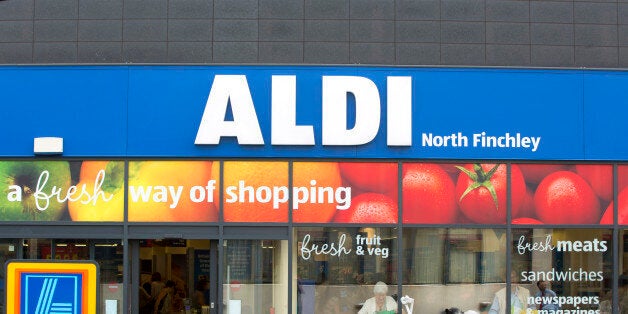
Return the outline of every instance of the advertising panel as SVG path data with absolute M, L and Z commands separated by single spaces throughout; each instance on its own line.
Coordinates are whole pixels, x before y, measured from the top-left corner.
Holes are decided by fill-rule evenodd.
M 617 211 L 617 223 L 621 225 L 628 225 L 628 165 L 618 165 L 618 182 Z M 612 223 L 613 201 L 606 210 L 602 219 L 603 223 Z
M 564 164 L 512 164 L 513 179 L 515 170 L 519 168 L 525 181 L 524 192 L 517 202 L 513 191 L 512 208 L 513 224 L 613 224 L 612 214 L 613 210 L 612 202 L 613 198 L 613 167 L 609 164 L 578 164 L 574 165 Z
M 271 162 L 251 162 L 247 161 L 235 162 L 224 162 L 223 188 L 223 218 L 225 222 L 288 222 L 288 202 L 289 198 L 288 183 L 288 162 L 277 161 Z M 214 164 L 213 171 L 218 172 L 218 163 Z M 218 197 L 217 191 L 214 197 Z
M 0 161 L 0 191 L 4 194 L 0 198 L 0 220 L 5 221 L 122 221 L 124 213 L 124 162 L 118 161 Z
M 219 181 L 219 168 L 215 166 L 215 173 L 213 166 L 220 165 L 211 161 L 130 161 L 129 166 L 128 197 L 128 221 L 133 222 L 216 222 L 218 218 L 218 201 L 215 197 Z
M 397 223 L 398 208 L 397 204 L 398 182 L 397 163 L 349 162 L 293 162 L 293 221 L 299 223 Z

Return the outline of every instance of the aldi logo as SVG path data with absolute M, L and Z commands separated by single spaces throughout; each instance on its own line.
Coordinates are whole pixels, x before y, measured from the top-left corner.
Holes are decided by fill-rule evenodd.
M 22 306 L 21 313 L 50 314 L 70 313 L 77 314 L 81 306 L 82 297 L 79 290 L 82 279 L 82 274 L 59 275 L 55 274 L 34 274 L 22 273 L 22 279 L 23 284 L 22 288 L 25 302 Z
M 7 313 L 34 314 L 95 314 L 97 307 L 97 287 L 98 265 L 91 261 L 63 261 L 55 262 L 48 260 L 41 261 L 37 260 L 21 260 L 7 262 L 7 287 L 6 291 L 7 303 Z

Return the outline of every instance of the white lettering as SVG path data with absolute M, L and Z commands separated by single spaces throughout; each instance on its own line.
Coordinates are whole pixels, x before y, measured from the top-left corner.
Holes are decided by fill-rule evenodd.
M 296 126 L 296 76 L 272 76 L 272 97 L 271 130 L 271 143 L 274 145 L 314 145 L 315 142 L 313 130 L 313 126 Z
M 263 145 L 264 142 L 258 122 L 253 102 L 247 81 L 246 76 L 242 75 L 216 75 L 211 88 L 197 134 L 195 144 L 218 144 L 222 136 L 232 137 L 236 137 L 239 144 L 250 145 Z M 227 110 L 229 103 L 233 114 L 233 121 L 225 121 Z
M 412 146 L 412 77 L 387 77 L 387 144 L 390 146 Z
M 322 141 L 323 145 L 360 145 L 365 144 L 373 140 L 379 131 L 381 110 L 379 93 L 376 85 L 369 79 L 362 77 L 338 76 L 323 76 L 322 97 Z M 355 99 L 355 125 L 350 129 L 347 124 L 348 94 L 352 94 Z

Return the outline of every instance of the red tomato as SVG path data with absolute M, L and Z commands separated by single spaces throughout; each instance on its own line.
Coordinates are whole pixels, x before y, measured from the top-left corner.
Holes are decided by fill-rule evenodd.
M 493 223 L 505 223 L 507 211 L 507 168 L 505 164 L 470 164 L 461 169 L 463 172 L 459 175 L 456 187 L 456 195 L 461 211 L 469 218 L 475 222 L 488 224 Z M 516 217 L 524 200 L 526 188 L 524 179 L 520 169 L 515 165 L 511 165 L 511 199 L 512 217 Z
M 522 172 L 526 182 L 533 184 L 538 184 L 544 178 L 551 173 L 562 170 L 564 170 L 568 167 L 566 165 L 554 164 L 517 164 Z
M 439 163 L 438 165 L 449 174 L 453 181 L 454 179 L 454 182 L 460 173 L 460 171 L 457 167 L 456 169 L 457 164 Z
M 534 196 L 531 188 L 527 187 L 526 188 L 526 192 L 518 213 L 517 212 L 517 216 L 511 216 L 514 218 L 520 218 L 529 217 L 527 218 L 535 217 Z
M 397 223 L 398 208 L 395 201 L 385 195 L 377 193 L 365 193 L 353 198 L 350 208 L 345 210 L 339 210 L 334 217 L 334 222 L 345 223 Z
M 598 197 L 606 201 L 611 201 L 613 194 L 613 172 L 612 165 L 575 165 L 576 173 L 577 173 L 588 182 Z
M 385 194 L 396 200 L 398 185 L 398 178 L 397 163 L 347 162 L 341 162 L 339 165 L 340 173 L 343 179 L 353 187 L 365 192 L 373 192 Z
M 618 166 L 618 191 L 622 191 L 625 187 L 628 187 L 628 166 Z
M 618 199 L 618 224 L 623 225 L 628 224 L 628 186 L 619 192 Z M 600 224 L 613 224 L 613 202 L 611 202 L 606 209 L 600 221 Z
M 521 217 L 512 220 L 512 224 L 543 224 L 542 222 L 536 219 L 527 217 Z
M 569 171 L 559 171 L 551 174 L 541 181 L 535 193 L 534 200 L 537 215 L 542 222 L 552 224 L 580 224 L 595 223 L 599 221 L 600 217 L 600 206 L 599 201 L 594 191 L 584 179 L 576 173 Z
M 454 183 L 450 176 L 438 164 L 424 163 L 411 163 L 403 165 L 402 191 L 403 199 L 403 223 L 431 223 L 435 224 L 444 223 L 455 223 L 458 212 L 454 191 Z

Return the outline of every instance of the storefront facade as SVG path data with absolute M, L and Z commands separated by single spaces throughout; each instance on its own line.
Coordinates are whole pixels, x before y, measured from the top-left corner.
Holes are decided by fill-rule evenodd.
M 4 261 L 19 259 L 96 260 L 100 266 L 99 304 L 102 311 L 115 307 L 119 313 L 139 313 L 143 302 L 141 288 L 155 272 L 175 284 L 174 310 L 201 309 L 201 301 L 210 313 L 356 313 L 371 297 L 378 281 L 387 284 L 387 296 L 396 296 L 395 310 L 418 313 L 442 313 L 447 309 L 527 313 L 552 303 L 567 313 L 621 313 L 626 310 L 624 246 L 628 221 L 628 134 L 623 122 L 628 106 L 627 73 L 618 71 L 486 69 L 388 67 L 253 66 L 9 66 L 0 68 L 5 115 L 0 126 L 0 191 L 0 251 Z M 540 280 L 548 280 L 556 296 L 535 297 Z M 63 146 L 36 146 L 33 142 L 59 143 Z

